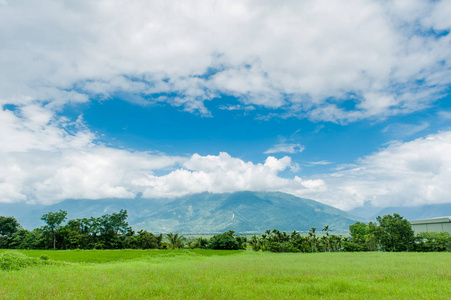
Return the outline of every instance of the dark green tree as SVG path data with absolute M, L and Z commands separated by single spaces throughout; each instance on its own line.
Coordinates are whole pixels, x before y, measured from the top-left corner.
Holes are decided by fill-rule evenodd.
M 8 248 L 8 245 L 11 238 L 14 233 L 18 231 L 21 227 L 17 220 L 13 217 L 8 217 L 0 216 L 0 248 Z
M 144 249 L 158 249 L 161 245 L 162 240 L 163 236 L 162 234 L 156 236 L 152 233 L 144 230 L 140 230 L 138 233 L 139 248 Z
M 60 211 L 58 212 L 50 212 L 46 214 L 44 214 L 41 218 L 47 225 L 43 226 L 44 231 L 46 231 L 51 232 L 53 239 L 53 248 L 56 249 L 56 232 L 60 227 L 62 223 L 66 220 L 67 212 L 60 209 Z
M 195 247 L 198 248 L 205 248 L 208 243 L 208 239 L 202 237 L 198 237 L 196 240 Z
M 207 246 L 207 248 L 211 249 L 222 250 L 238 250 L 240 249 L 240 245 L 239 243 L 234 236 L 234 230 L 230 230 L 228 231 L 218 235 L 213 236 L 210 240 Z
M 387 251 L 392 251 L 396 252 L 401 251 L 407 251 L 412 249 L 414 240 L 414 232 L 412 229 L 411 225 L 408 221 L 398 214 L 394 213 L 393 215 L 385 215 L 382 217 L 378 216 L 376 219 L 379 224 L 376 235 L 380 242 L 381 248 Z

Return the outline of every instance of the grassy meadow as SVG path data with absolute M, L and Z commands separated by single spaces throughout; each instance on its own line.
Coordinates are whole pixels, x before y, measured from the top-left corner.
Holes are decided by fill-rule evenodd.
M 210 299 L 292 299 L 296 298 L 319 299 L 451 299 L 451 253 L 388 253 L 380 252 L 300 254 L 296 253 L 276 253 L 245 251 L 195 250 L 105 250 L 61 251 L 21 250 L 26 256 L 38 258 L 43 257 L 54 264 L 36 265 L 18 270 L 6 271 L 0 270 L 0 299 L 7 299 Z

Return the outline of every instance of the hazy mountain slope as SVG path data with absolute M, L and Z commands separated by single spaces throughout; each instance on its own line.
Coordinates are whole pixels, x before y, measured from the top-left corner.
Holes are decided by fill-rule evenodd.
M 261 231 L 274 228 L 281 230 L 301 230 L 306 231 L 313 227 L 320 229 L 325 225 L 329 225 L 334 230 L 347 230 L 349 225 L 359 220 L 350 214 L 312 200 L 304 199 L 287 194 L 276 192 L 237 192 L 233 193 L 215 194 L 205 193 L 187 196 L 179 198 L 164 206 L 153 214 L 138 221 L 135 227 L 158 232 L 220 232 L 231 229 L 239 232 L 252 231 Z
M 328 224 L 333 231 L 347 230 L 349 225 L 362 219 L 355 217 L 348 213 L 312 200 L 304 199 L 280 192 L 238 192 L 219 194 L 205 193 L 190 195 L 174 199 L 113 199 L 91 200 L 67 200 L 51 206 L 35 205 L 0 204 L 0 215 L 11 215 L 16 217 L 25 228 L 32 229 L 44 225 L 40 219 L 44 213 L 61 209 L 68 211 L 68 218 L 71 219 L 103 215 L 117 212 L 121 209 L 128 209 L 128 222 L 135 230 L 144 229 L 154 232 L 169 232 L 200 233 L 221 232 L 232 229 L 238 232 L 254 231 L 261 232 L 267 229 L 275 228 L 286 231 L 298 230 L 306 231 L 315 226 L 319 230 Z
M 441 204 L 427 205 L 412 207 L 392 207 L 384 208 L 376 214 L 372 216 L 374 220 L 377 215 L 384 216 L 382 215 L 397 213 L 409 220 L 415 220 L 446 216 L 451 216 L 451 203 L 446 204 Z
M 40 219 L 44 213 L 59 211 L 60 209 L 68 211 L 68 219 L 96 217 L 107 214 L 118 212 L 122 209 L 126 209 L 128 213 L 128 220 L 130 224 L 134 223 L 138 218 L 152 214 L 163 205 L 160 200 L 150 199 L 102 199 L 98 200 L 66 200 L 53 205 L 38 205 L 16 204 L 4 204 L 0 203 L 0 215 L 7 216 L 14 216 L 24 228 L 29 229 L 40 227 L 45 224 Z M 164 199 L 167 201 L 171 200 Z

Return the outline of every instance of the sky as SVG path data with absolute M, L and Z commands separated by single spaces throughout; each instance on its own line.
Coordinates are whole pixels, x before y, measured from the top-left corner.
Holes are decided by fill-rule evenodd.
M 0 0 L 0 203 L 51 204 L 68 199 L 139 198 L 166 198 L 201 192 L 282 191 L 347 210 L 369 204 L 378 207 L 451 203 L 451 1 L 393 0 L 268 1 L 264 0 L 194 1 L 62 1 Z

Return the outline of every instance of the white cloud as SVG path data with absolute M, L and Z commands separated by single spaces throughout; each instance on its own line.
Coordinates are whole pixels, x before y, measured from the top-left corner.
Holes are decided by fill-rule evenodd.
M 375 153 L 362 158 L 352 165 L 344 166 L 334 173 L 305 178 L 283 176 L 286 170 L 298 170 L 299 166 L 287 156 L 278 159 L 269 155 L 263 163 L 248 162 L 225 153 L 203 156 L 195 154 L 190 157 L 181 157 L 109 148 L 96 142 L 95 137 L 84 125 L 81 118 L 72 123 L 55 115 L 46 107 L 32 105 L 19 107 L 14 111 L 2 110 L 0 132 L 2 142 L 0 146 L 0 202 L 14 202 L 23 201 L 45 203 L 53 203 L 70 198 L 80 198 L 97 199 L 109 197 L 121 197 L 132 198 L 140 192 L 146 197 L 170 197 L 206 191 L 219 193 L 245 190 L 264 191 L 282 191 L 302 197 L 311 198 L 346 210 L 361 205 L 366 201 L 380 207 L 400 205 L 406 206 L 449 202 L 451 170 L 451 131 L 445 131 L 408 142 L 395 142 Z M 329 162 L 321 161 L 315 163 L 324 164 Z
M 195 154 L 183 164 L 183 168 L 178 169 L 163 176 L 156 176 L 150 175 L 145 178 L 138 179 L 133 182 L 136 186 L 141 186 L 145 188 L 143 195 L 146 197 L 157 197 L 176 196 L 207 191 L 217 193 L 247 190 L 258 191 L 283 191 L 301 193 L 309 189 L 316 190 L 324 184 L 321 180 L 303 180 L 296 176 L 293 179 L 281 178 L 278 173 L 294 166 L 290 158 L 286 157 L 279 159 L 269 156 L 263 164 L 259 163 L 245 162 L 240 159 L 231 157 L 228 153 L 221 153 L 217 156 L 202 156 Z
M 302 152 L 305 148 L 304 146 L 300 144 L 290 143 L 280 143 L 282 144 L 277 144 L 272 147 L 264 152 L 265 154 L 282 153 L 288 153 L 292 154 L 294 153 L 298 153 Z
M 445 131 L 405 143 L 395 142 L 378 152 L 363 158 L 354 165 L 332 174 L 320 176 L 325 182 L 327 189 L 319 193 L 306 193 L 310 197 L 340 208 L 347 209 L 363 205 L 364 201 L 370 201 L 374 205 L 379 207 L 396 206 L 410 206 L 450 202 L 451 188 L 449 181 L 451 177 L 451 131 Z
M 451 6 L 448 1 L 394 1 L 356 0 L 283 1 L 275 2 L 246 0 L 248 1 L 210 1 L 203 3 L 196 1 L 170 2 L 140 1 L 129 2 L 119 1 L 79 1 L 75 3 L 51 1 L 3 1 L 0 13 L 0 103 L 28 104 L 36 100 L 50 102 L 55 107 L 71 101 L 87 101 L 89 96 L 108 98 L 117 93 L 123 92 L 144 105 L 148 101 L 165 101 L 190 111 L 208 115 L 204 102 L 213 99 L 222 93 L 236 96 L 243 104 L 283 109 L 295 114 L 318 120 L 341 122 L 406 113 L 422 109 L 439 97 L 450 83 L 451 54 L 449 50 L 451 34 L 429 35 L 425 32 L 445 32 L 451 28 L 448 15 Z M 355 110 L 345 111 L 339 104 L 350 99 L 356 102 Z M 153 99 L 152 95 L 174 93 L 179 96 Z M 142 98 L 132 96 L 147 95 Z
M 451 1 L 374 1 L 370 0 L 302 1 L 185 1 L 181 2 L 127 1 L 26 1 L 0 1 L 0 161 L 0 201 L 34 201 L 48 203 L 70 198 L 130 197 L 139 192 L 156 196 L 180 195 L 197 191 L 278 190 L 308 196 L 342 208 L 353 207 L 368 199 L 379 206 L 446 202 L 451 192 L 447 183 L 450 176 L 450 132 L 444 132 L 407 143 L 395 143 L 377 153 L 364 158 L 353 167 L 315 179 L 285 178 L 278 173 L 299 167 L 288 157 L 277 159 L 269 156 L 264 163 L 247 162 L 224 153 L 207 156 L 175 157 L 114 149 L 97 144 L 93 133 L 85 127 L 82 118 L 72 123 L 57 113 L 68 102 L 87 102 L 91 98 L 107 99 L 114 96 L 143 105 L 164 101 L 188 111 L 209 115 L 204 102 L 224 94 L 235 96 L 241 104 L 230 109 L 262 106 L 292 115 L 306 116 L 313 120 L 342 122 L 407 113 L 423 109 L 437 99 L 451 83 L 450 18 Z M 295 153 L 303 150 L 302 144 L 280 143 L 265 153 Z M 344 101 L 353 101 L 355 109 L 346 110 L 341 107 Z M 157 176 L 152 171 L 168 168 L 168 174 Z M 15 111 L 5 110 L 4 104 L 16 104 Z
M 49 204 L 67 199 L 133 198 L 141 191 L 145 197 L 170 197 L 205 191 L 216 192 L 228 192 L 244 190 L 292 190 L 299 191 L 318 188 L 309 181 L 304 181 L 297 177 L 291 179 L 282 177 L 278 174 L 288 169 L 295 170 L 299 166 L 286 156 L 279 159 L 270 156 L 262 163 L 245 162 L 241 159 L 232 157 L 226 153 L 221 153 L 217 156 L 211 155 L 203 156 L 195 154 L 190 157 L 179 157 L 110 148 L 97 143 L 95 135 L 86 128 L 81 117 L 75 122 L 70 122 L 54 114 L 49 108 L 32 104 L 18 107 L 14 111 L 0 110 L 0 137 L 2 141 L 0 147 L 0 202 L 33 202 Z M 167 175 L 154 175 L 156 170 Z

